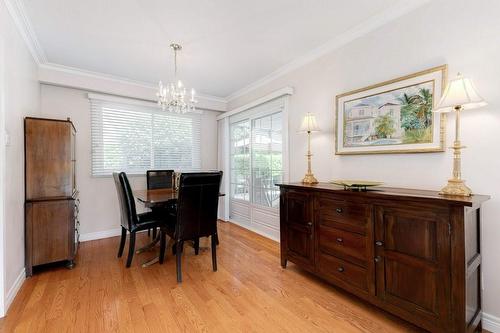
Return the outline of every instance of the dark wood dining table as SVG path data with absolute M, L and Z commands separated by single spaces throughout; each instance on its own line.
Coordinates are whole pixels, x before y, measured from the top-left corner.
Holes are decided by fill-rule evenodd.
M 176 201 L 178 196 L 178 192 L 173 189 L 155 189 L 151 190 L 137 190 L 133 192 L 136 198 L 139 202 L 143 203 L 146 208 L 152 208 L 165 205 L 166 203 Z
M 154 189 L 150 190 L 139 190 L 133 191 L 135 198 L 140 202 L 147 208 L 163 207 L 167 204 L 176 202 L 178 197 L 178 191 L 171 189 Z M 156 238 L 149 244 L 137 250 L 136 253 L 141 253 L 151 249 L 160 241 L 160 234 L 158 234 Z M 159 261 L 159 254 L 157 256 L 149 260 L 142 264 L 142 267 L 147 267 L 153 265 Z M 225 196 L 225 194 L 219 192 L 219 196 Z M 170 239 L 169 242 L 170 245 Z

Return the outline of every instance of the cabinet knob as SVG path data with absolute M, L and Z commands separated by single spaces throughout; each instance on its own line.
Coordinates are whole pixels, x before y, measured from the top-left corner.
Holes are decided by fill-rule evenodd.
M 312 222 L 308 222 L 307 225 L 310 227 L 312 227 L 313 223 Z
M 339 243 L 342 243 L 343 241 L 343 239 L 339 237 L 337 239 L 336 237 L 336 241 Z
M 374 259 L 375 262 L 378 263 L 381 261 L 381 257 L 380 256 L 376 256 Z
M 383 246 L 383 242 L 381 241 L 377 241 L 376 240 L 375 245 L 381 247 L 379 246 Z
M 338 266 L 337 271 L 342 273 L 342 271 L 343 273 L 345 269 L 344 268 L 344 267 L 339 267 Z
M 336 208 L 336 212 L 340 214 L 341 213 L 343 212 L 343 209 L 341 208 Z

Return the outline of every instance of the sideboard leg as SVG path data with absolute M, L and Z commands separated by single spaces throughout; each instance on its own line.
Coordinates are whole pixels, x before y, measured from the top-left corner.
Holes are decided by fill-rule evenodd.
M 75 263 L 74 260 L 69 260 L 67 264 L 66 263 L 66 268 L 71 270 L 72 269 L 75 267 Z
M 286 268 L 287 264 L 287 259 L 285 258 L 281 258 L 281 264 L 282 268 Z

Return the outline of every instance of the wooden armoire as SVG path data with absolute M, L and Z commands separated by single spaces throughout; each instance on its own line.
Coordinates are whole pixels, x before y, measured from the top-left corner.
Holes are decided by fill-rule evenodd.
M 68 268 L 72 268 L 78 245 L 78 192 L 76 187 L 75 168 L 76 159 L 75 154 L 76 130 L 70 119 L 65 120 L 45 119 L 28 117 L 24 119 L 25 137 L 25 247 L 26 251 L 25 262 L 27 277 L 32 275 L 34 266 L 57 262 L 65 262 Z

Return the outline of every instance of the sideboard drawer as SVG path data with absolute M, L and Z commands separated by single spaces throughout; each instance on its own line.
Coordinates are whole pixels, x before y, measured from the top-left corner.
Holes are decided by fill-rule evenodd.
M 368 281 L 369 277 L 366 269 L 350 263 L 341 259 L 325 254 L 318 254 L 318 264 L 317 266 L 320 273 L 324 274 L 327 278 L 331 278 L 343 281 L 348 285 L 354 286 L 364 291 L 368 292 Z
M 319 226 L 318 239 L 319 250 L 325 253 L 335 255 L 335 256 L 349 261 L 356 264 L 366 267 L 367 263 L 367 237 L 359 234 L 334 228 L 323 226 Z
M 371 215 L 370 205 L 351 201 L 348 202 L 326 194 L 317 195 L 315 208 L 320 224 L 364 234 L 366 233 L 366 227 L 369 222 Z

